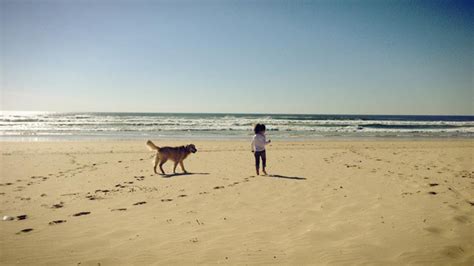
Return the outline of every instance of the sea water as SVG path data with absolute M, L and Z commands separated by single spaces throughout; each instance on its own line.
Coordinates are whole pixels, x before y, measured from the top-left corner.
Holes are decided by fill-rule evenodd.
M 264 123 L 267 127 L 267 134 L 273 139 L 287 139 L 291 140 L 321 138 L 460 138 L 474 138 L 474 116 L 431 116 L 409 115 L 325 115 L 303 114 L 225 114 L 197 113 L 69 113 L 47 112 L 15 112 L 3 111 L 0 115 L 0 140 L 45 140 L 78 139 L 155 139 L 159 138 L 174 139 L 248 139 L 252 134 L 253 125 L 257 123 Z

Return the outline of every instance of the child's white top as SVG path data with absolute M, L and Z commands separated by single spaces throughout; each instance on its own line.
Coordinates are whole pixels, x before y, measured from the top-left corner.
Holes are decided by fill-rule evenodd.
M 269 142 L 266 141 L 266 139 L 265 135 L 261 134 L 255 134 L 252 140 L 251 146 L 253 151 L 261 151 L 265 150 L 265 145 L 269 143 Z

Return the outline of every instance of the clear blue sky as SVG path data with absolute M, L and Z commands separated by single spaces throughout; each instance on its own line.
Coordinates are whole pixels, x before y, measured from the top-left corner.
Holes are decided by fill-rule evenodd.
M 18 0 L 0 0 L 1 58 L 1 110 L 199 112 L 319 113 L 356 114 L 473 114 L 474 4 L 468 1 L 217 1 L 158 1 Z

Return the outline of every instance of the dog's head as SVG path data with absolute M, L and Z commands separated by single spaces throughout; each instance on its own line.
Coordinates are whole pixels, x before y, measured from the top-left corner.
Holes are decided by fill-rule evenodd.
M 190 144 L 186 146 L 186 150 L 190 152 L 195 153 L 197 152 L 197 150 L 194 144 Z

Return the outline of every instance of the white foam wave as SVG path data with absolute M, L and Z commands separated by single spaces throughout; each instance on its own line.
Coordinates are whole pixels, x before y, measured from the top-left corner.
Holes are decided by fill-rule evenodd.
M 266 123 L 269 133 L 279 135 L 298 135 L 305 134 L 309 135 L 352 134 L 429 134 L 433 135 L 440 134 L 473 136 L 474 132 L 474 121 L 421 121 L 387 120 L 337 119 L 294 119 L 298 116 L 279 116 L 277 120 L 273 116 L 203 115 L 162 115 L 156 114 L 150 115 L 86 114 L 30 112 L 0 112 L 0 135 L 7 136 L 37 134 L 87 134 L 99 132 L 111 133 L 118 132 L 139 132 L 143 133 L 162 132 L 219 132 L 223 134 L 233 134 L 237 132 L 244 135 L 251 132 L 252 126 L 257 123 Z

